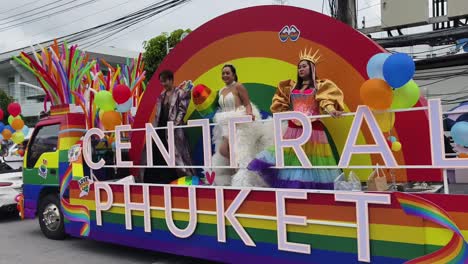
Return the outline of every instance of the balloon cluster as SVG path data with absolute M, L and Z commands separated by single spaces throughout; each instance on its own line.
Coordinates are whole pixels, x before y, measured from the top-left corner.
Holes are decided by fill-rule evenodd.
M 447 117 L 447 121 L 451 134 L 453 140 L 456 145 L 458 145 L 456 149 L 459 150 L 456 152 L 461 152 L 468 155 L 468 102 L 463 102 L 458 106 L 450 110 L 453 112 L 464 112 L 466 113 L 450 114 Z
M 7 140 L 11 140 L 17 144 L 21 144 L 24 140 L 29 131 L 29 129 L 24 123 L 21 116 L 21 106 L 17 103 L 10 103 L 7 110 L 9 115 L 8 120 L 8 125 L 6 125 L 2 122 L 0 122 L 0 139 Z M 4 112 L 0 108 L 0 119 L 4 119 Z
M 390 132 L 394 125 L 395 121 L 395 116 L 394 112 L 381 112 L 390 109 L 398 109 L 411 108 L 419 101 L 420 95 L 420 90 L 418 86 L 412 79 L 415 72 L 415 65 L 413 59 L 409 56 L 403 53 L 397 53 L 393 54 L 385 53 L 378 53 L 369 60 L 367 66 L 367 72 L 369 79 L 363 83 L 360 89 L 361 101 L 372 109 L 380 112 L 374 112 L 374 115 L 383 133 Z M 395 140 L 389 140 L 393 151 L 399 151 L 401 148 L 401 143 Z

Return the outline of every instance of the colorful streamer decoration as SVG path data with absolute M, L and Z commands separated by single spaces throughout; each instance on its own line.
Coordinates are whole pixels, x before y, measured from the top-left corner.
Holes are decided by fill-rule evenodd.
M 411 215 L 419 217 L 438 224 L 454 232 L 450 241 L 446 246 L 431 254 L 406 262 L 410 264 L 428 263 L 468 263 L 468 246 L 460 230 L 448 214 L 441 208 L 429 201 L 414 195 L 402 193 L 395 193 L 396 197 L 405 213 Z
M 86 117 L 86 123 L 88 128 L 97 127 L 103 129 L 101 119 L 104 111 L 100 107 L 95 100 L 96 94 L 103 90 L 112 93 L 113 89 L 119 85 L 125 85 L 131 92 L 127 102 L 121 105 L 117 105 L 111 97 L 111 102 L 107 102 L 111 107 L 105 111 L 114 111 L 114 104 L 122 117 L 121 119 L 123 124 L 131 124 L 134 117 L 131 114 L 130 107 L 138 107 L 143 92 L 146 88 L 144 81 L 145 77 L 144 65 L 141 53 L 137 59 L 127 59 L 125 64 L 113 66 L 102 58 L 100 63 L 96 60 L 92 60 L 85 52 L 78 49 L 76 45 L 68 46 L 66 42 L 59 45 L 56 40 L 54 44 L 47 48 L 39 47 L 40 52 L 38 52 L 32 47 L 32 55 L 22 52 L 19 57 L 13 57 L 14 60 L 33 74 L 46 94 L 46 99 L 44 103 L 44 111 L 47 111 L 46 106 L 46 101 L 50 102 L 52 106 L 68 105 L 73 104 L 80 106 L 83 110 Z M 101 69 L 100 64 L 108 68 L 106 72 Z
M 65 190 L 68 190 L 69 185 L 72 180 L 73 176 L 72 171 L 72 163 L 70 163 L 64 175 L 62 176 L 60 184 L 60 197 L 62 208 L 63 214 L 66 219 L 73 222 L 82 222 L 83 224 L 80 230 L 80 235 L 84 237 L 89 236 L 90 230 L 90 215 L 89 210 L 85 206 L 73 205 L 68 202 L 64 197 Z M 78 143 L 81 144 L 81 142 Z

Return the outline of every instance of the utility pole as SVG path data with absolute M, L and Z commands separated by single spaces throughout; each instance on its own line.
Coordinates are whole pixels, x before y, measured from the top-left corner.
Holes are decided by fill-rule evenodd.
M 357 28 L 357 17 L 356 0 L 337 0 L 338 5 L 337 14 L 337 19 L 345 23 L 354 28 Z

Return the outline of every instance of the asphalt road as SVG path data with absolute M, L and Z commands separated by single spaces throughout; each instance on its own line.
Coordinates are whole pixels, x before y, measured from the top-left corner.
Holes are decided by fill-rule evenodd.
M 56 241 L 45 238 L 40 231 L 37 220 L 29 220 L 21 221 L 18 217 L 0 212 L 0 264 L 32 264 L 49 264 L 108 263 L 116 264 L 123 263 L 143 263 L 147 264 L 158 263 L 177 264 L 194 263 L 214 263 L 202 260 L 141 250 L 117 245 L 73 238 L 68 238 L 63 241 Z

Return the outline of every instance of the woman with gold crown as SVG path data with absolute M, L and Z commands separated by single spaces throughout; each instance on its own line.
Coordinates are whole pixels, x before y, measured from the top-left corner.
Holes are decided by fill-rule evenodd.
M 298 73 L 297 82 L 290 80 L 280 82 L 272 101 L 271 109 L 272 113 L 291 111 L 298 111 L 310 116 L 322 114 L 329 114 L 333 117 L 339 117 L 344 109 L 343 93 L 331 80 L 317 79 L 316 74 L 316 66 L 320 58 L 317 51 L 312 55 L 311 49 L 310 53 L 306 51 L 300 53 L 300 60 L 298 64 Z M 333 181 L 340 173 L 340 169 L 275 169 L 276 164 L 274 148 L 269 148 L 258 155 L 248 166 L 249 170 L 259 173 L 271 187 L 280 188 L 325 189 L 333 189 Z M 313 166 L 330 166 L 337 165 L 337 159 L 334 154 L 323 123 L 317 119 L 312 119 L 312 132 L 308 141 L 302 147 L 308 158 Z M 302 135 L 303 130 L 299 122 L 295 120 L 290 120 L 282 139 L 296 139 Z M 284 166 L 301 166 L 300 162 L 292 148 L 285 148 L 284 153 Z

